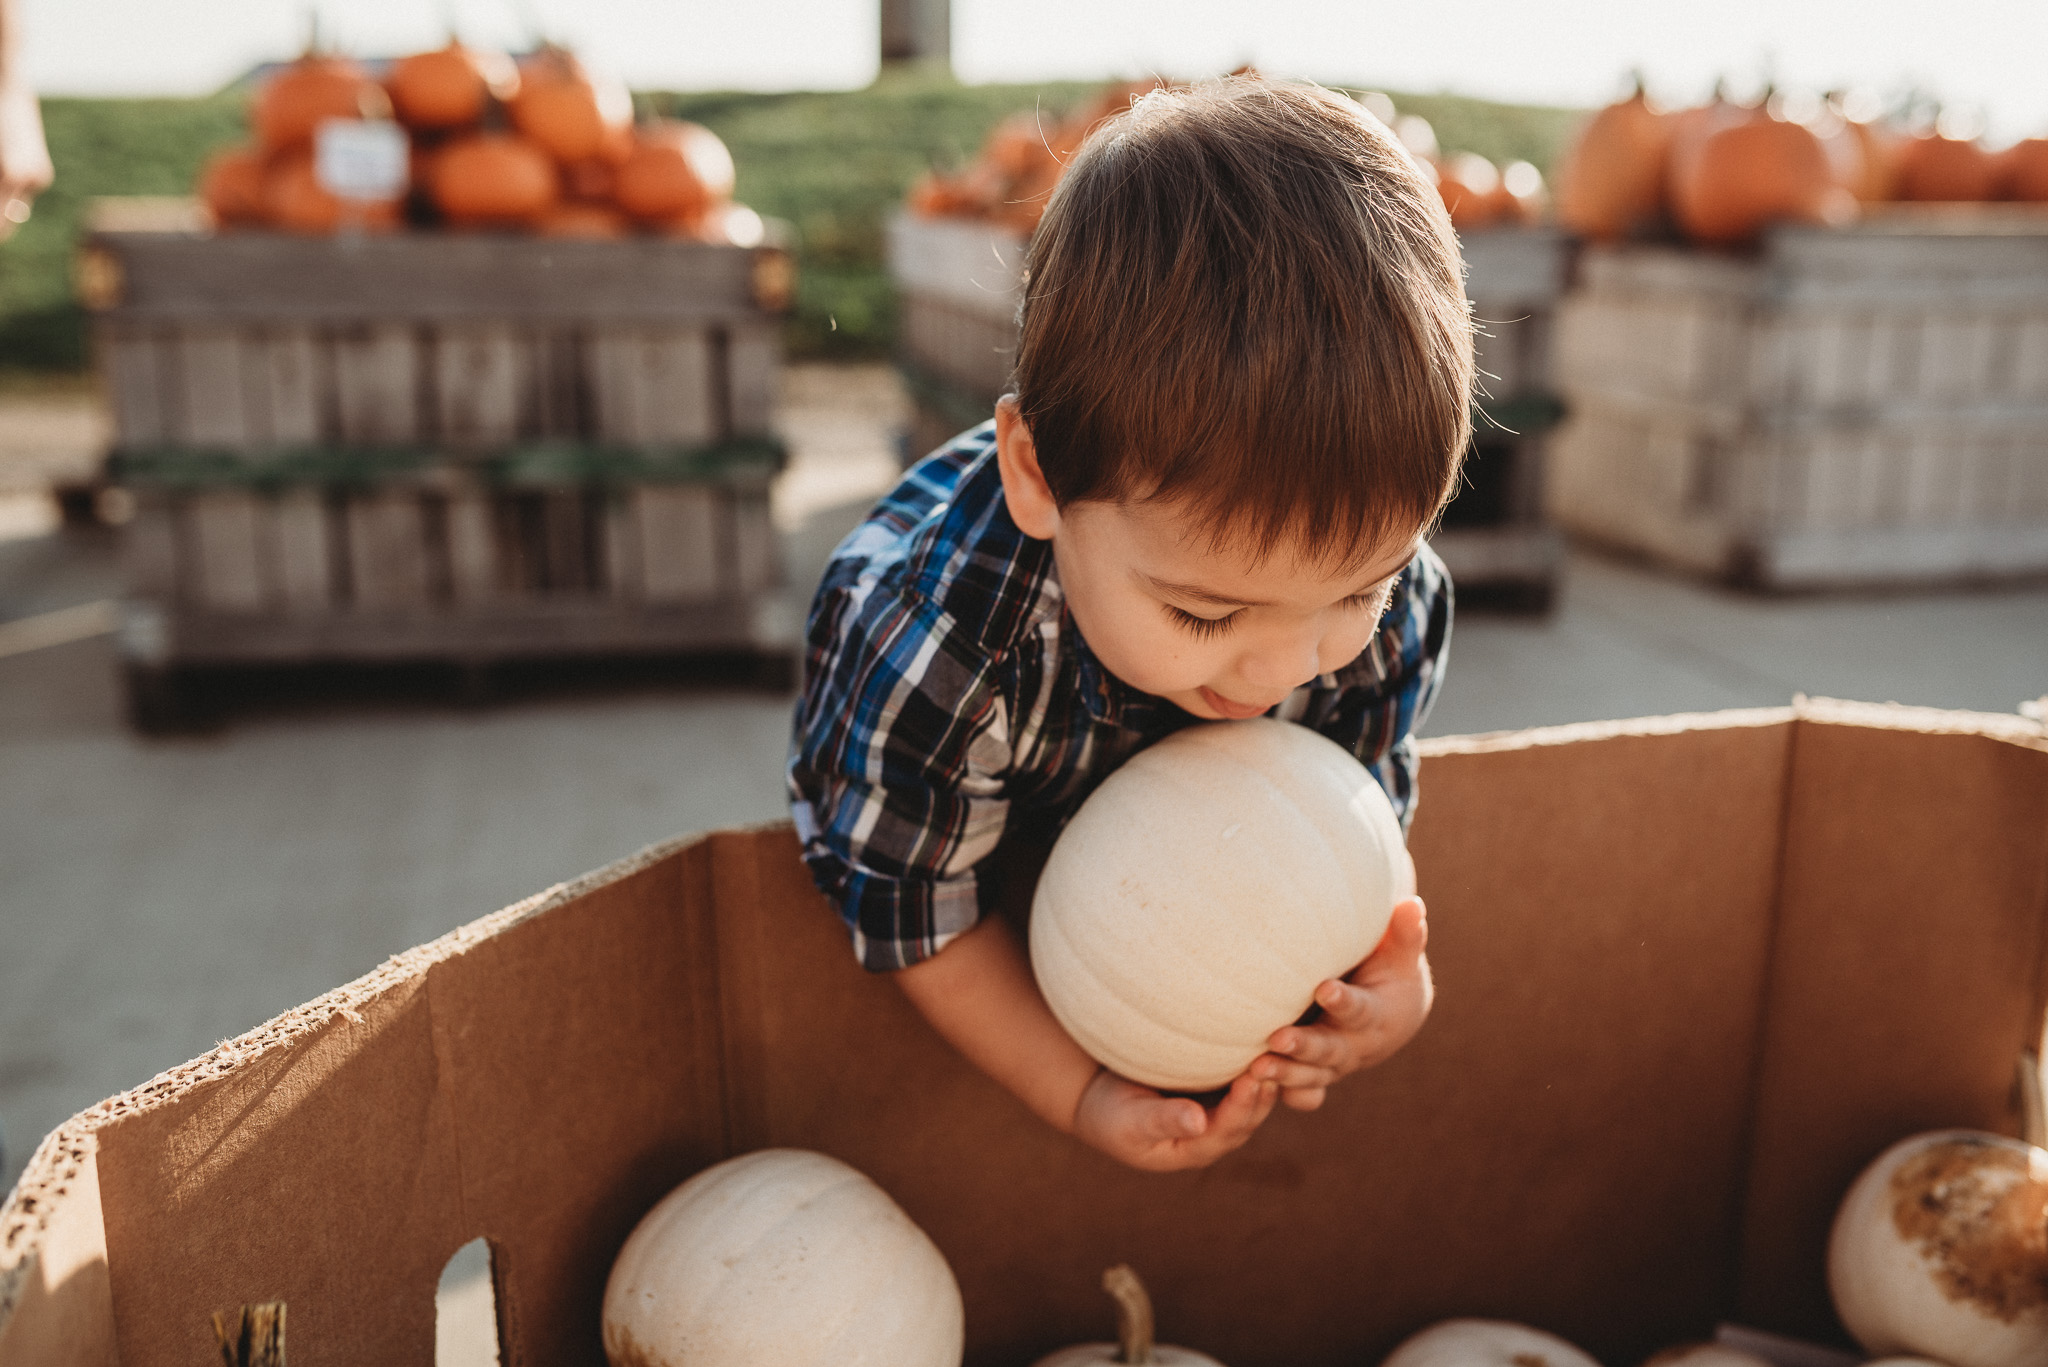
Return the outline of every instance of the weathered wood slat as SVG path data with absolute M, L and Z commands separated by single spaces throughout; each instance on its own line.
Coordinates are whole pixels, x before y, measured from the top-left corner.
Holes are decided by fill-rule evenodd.
M 184 508 L 192 551 L 192 599 L 213 612 L 258 613 L 268 605 L 266 554 L 268 520 L 261 496 L 251 491 L 222 489 L 192 495 Z
M 421 439 L 418 409 L 420 385 L 420 349 L 415 328 L 406 324 L 385 322 L 346 329 L 332 337 L 338 438 L 348 444 L 409 444 Z
M 248 444 L 257 447 L 288 447 L 312 445 L 327 435 L 323 416 L 330 408 L 318 343 L 311 328 L 276 326 L 242 332 L 243 386 L 247 404 Z
M 437 440 L 458 450 L 484 449 L 511 443 L 519 437 L 521 411 L 533 407 L 533 401 L 521 393 L 522 380 L 530 383 L 530 369 L 523 366 L 520 342 L 513 326 L 503 323 L 447 324 L 436 331 L 433 344 L 437 406 L 434 424 Z
M 717 490 L 695 486 L 643 486 L 632 491 L 640 562 L 640 593 L 647 602 L 660 604 L 696 602 L 716 597 L 721 589 L 720 496 Z
M 370 613 L 416 611 L 428 605 L 433 576 L 425 511 L 419 492 L 409 487 L 351 495 L 347 504 L 351 601 L 356 611 Z
M 242 338 L 236 330 L 227 327 L 194 325 L 177 328 L 171 342 L 177 387 L 172 408 L 176 424 L 169 437 L 174 444 L 200 447 L 242 449 L 251 445 L 248 405 L 242 379 Z
M 171 439 L 165 406 L 169 381 L 161 361 L 161 345 L 156 327 L 102 323 L 95 333 L 101 371 L 105 378 L 113 422 L 115 450 L 155 447 Z
M 291 614 L 315 614 L 330 611 L 334 605 L 333 571 L 334 549 L 329 527 L 330 512 L 322 492 L 314 488 L 288 489 L 275 498 L 271 512 L 274 522 L 275 599 L 281 608 Z
M 691 445 L 718 440 L 723 407 L 718 392 L 719 377 L 711 336 L 701 328 L 615 328 L 598 331 L 589 338 L 588 350 L 596 435 L 604 441 L 633 445 Z
M 447 501 L 446 532 L 451 597 L 457 605 L 467 607 L 487 603 L 498 594 L 498 570 L 489 496 L 479 488 L 458 488 Z
M 686 322 L 706 325 L 760 315 L 752 281 L 755 250 L 656 238 L 595 242 L 452 233 L 393 234 L 352 240 L 247 232 L 219 236 L 160 233 L 95 234 L 94 245 L 115 255 L 122 267 L 123 293 L 109 315 L 123 319 L 280 321 L 293 324 L 383 321 L 524 320 L 536 322 Z
M 773 411 L 777 401 L 782 358 L 779 330 L 771 323 L 736 324 L 728 331 L 727 391 L 729 395 L 729 436 L 765 436 L 771 431 Z

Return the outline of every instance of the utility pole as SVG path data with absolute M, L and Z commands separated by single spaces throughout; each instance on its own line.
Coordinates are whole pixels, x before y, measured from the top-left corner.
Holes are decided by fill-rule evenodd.
M 880 0 L 880 58 L 884 67 L 915 65 L 950 70 L 950 0 Z

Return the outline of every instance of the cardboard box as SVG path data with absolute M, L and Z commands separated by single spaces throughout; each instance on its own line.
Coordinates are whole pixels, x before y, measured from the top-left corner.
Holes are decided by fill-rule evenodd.
M 816 1147 L 857 1165 L 892 1193 L 949 1256 L 966 1296 L 971 1364 L 1017 1364 L 1107 1330 L 1100 1270 L 1128 1259 L 1154 1287 L 1163 1335 L 1239 1366 L 1372 1363 L 1406 1333 L 1446 1315 L 1515 1317 L 1566 1335 L 1616 1367 L 1731 1320 L 1814 1340 L 1841 1341 L 1823 1286 L 1823 1244 L 1836 1201 L 1859 1167 L 1898 1136 L 1945 1125 L 2034 1133 L 2028 1084 L 2048 1002 L 2048 737 L 2026 719 L 1837 704 L 1433 741 L 1413 844 L 1432 918 L 1439 1005 L 1416 1043 L 1306 1116 L 1279 1111 L 1247 1148 L 1200 1173 L 1139 1175 L 1048 1129 L 931 1035 L 889 982 L 860 972 L 782 827 L 726 832 L 661 847 L 477 921 L 69 1123 L 43 1143 L 0 1221 L 0 1362 L 148 1366 L 211 1360 L 210 1311 L 284 1299 L 294 1367 L 431 1362 L 436 1278 L 452 1251 L 478 1234 L 492 1241 L 507 1364 L 597 1364 L 600 1290 L 625 1233 L 662 1193 L 709 1162 L 767 1145 Z

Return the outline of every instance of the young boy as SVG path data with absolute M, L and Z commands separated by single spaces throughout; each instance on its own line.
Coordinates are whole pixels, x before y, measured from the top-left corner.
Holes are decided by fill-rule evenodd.
M 1053 196 L 1031 246 L 1013 390 L 994 417 L 919 463 L 839 548 L 815 598 L 788 777 L 796 826 L 817 883 L 840 909 L 867 968 L 894 971 L 904 992 L 941 1034 L 1046 1121 L 1141 1169 L 1200 1167 L 1245 1142 L 1279 1099 L 1312 1111 L 1337 1077 L 1390 1055 L 1418 1030 L 1431 1000 L 1421 903 L 1403 903 L 1381 947 L 1344 979 L 1319 986 L 1320 1021 L 1285 1028 L 1212 1110 L 1106 1073 L 1062 1031 L 1038 992 L 1018 934 L 992 911 L 1005 889 L 989 858 L 1032 832 L 1053 832 L 1103 777 L 1138 750 L 1195 721 L 1277 714 L 1331 736 L 1369 765 L 1406 821 L 1414 803 L 1413 731 L 1437 690 L 1450 628 L 1451 584 L 1422 537 L 1453 490 L 1466 437 L 1474 360 L 1460 258 L 1439 198 L 1385 130 L 1344 97 L 1316 88 L 1234 77 L 1190 90 L 1152 92 L 1088 140 Z

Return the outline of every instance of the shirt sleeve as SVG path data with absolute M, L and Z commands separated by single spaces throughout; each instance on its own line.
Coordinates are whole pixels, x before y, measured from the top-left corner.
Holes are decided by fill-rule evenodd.
M 866 581 L 828 590 L 813 612 L 809 653 L 787 774 L 793 817 L 812 876 L 848 925 L 857 957 L 871 971 L 900 969 L 927 959 L 977 922 L 981 915 L 974 866 L 996 847 L 1009 811 L 1002 778 L 1010 766 L 1009 715 L 992 665 L 949 617 L 924 599 Z
M 1388 795 L 1405 830 L 1412 821 L 1417 794 L 1418 759 L 1413 732 L 1424 721 L 1440 686 L 1447 656 L 1453 610 L 1453 589 L 1448 571 L 1432 549 L 1425 543 L 1397 580 L 1378 632 L 1351 665 L 1319 678 L 1305 691 L 1307 697 L 1282 713 L 1346 747 L 1368 767 Z

